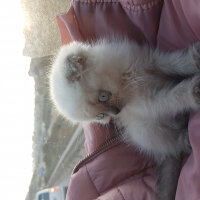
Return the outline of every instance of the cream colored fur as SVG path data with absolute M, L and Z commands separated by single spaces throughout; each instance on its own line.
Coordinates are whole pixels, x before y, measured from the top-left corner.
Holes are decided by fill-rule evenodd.
M 174 186 L 170 189 L 166 189 L 166 174 L 161 174 L 168 169 L 174 169 L 168 165 L 162 165 L 170 157 L 168 164 L 176 163 L 181 154 L 189 152 L 190 150 L 185 121 L 185 117 L 189 111 L 200 107 L 200 68 L 200 43 L 195 44 L 186 50 L 169 53 L 165 53 L 152 49 L 147 46 L 140 46 L 134 42 L 127 39 L 119 40 L 116 39 L 111 41 L 103 40 L 91 44 L 87 43 L 74 42 L 66 46 L 63 46 L 57 56 L 53 65 L 50 80 L 52 98 L 58 109 L 66 118 L 74 122 L 86 122 L 90 123 L 95 122 L 105 124 L 114 119 L 117 125 L 124 128 L 124 138 L 127 143 L 138 147 L 139 150 L 153 157 L 161 167 L 161 172 L 158 190 L 158 199 L 174 199 L 174 190 L 179 172 L 176 172 L 177 176 L 174 176 Z M 99 100 L 102 92 L 108 100 L 102 102 Z

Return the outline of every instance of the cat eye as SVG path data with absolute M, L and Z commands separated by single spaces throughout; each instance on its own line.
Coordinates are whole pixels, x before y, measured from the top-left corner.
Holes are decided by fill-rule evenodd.
M 111 94 L 110 92 L 102 91 L 101 93 L 100 91 L 99 97 L 100 98 L 98 98 L 100 102 L 105 102 L 109 101 Z
M 103 119 L 104 118 L 104 114 L 102 113 L 100 113 L 96 115 L 96 119 L 99 120 Z

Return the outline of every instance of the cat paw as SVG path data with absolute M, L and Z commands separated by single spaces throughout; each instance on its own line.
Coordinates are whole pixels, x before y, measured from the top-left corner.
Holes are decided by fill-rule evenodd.
M 197 67 L 200 69 L 200 42 L 196 42 L 193 46 L 193 57 Z

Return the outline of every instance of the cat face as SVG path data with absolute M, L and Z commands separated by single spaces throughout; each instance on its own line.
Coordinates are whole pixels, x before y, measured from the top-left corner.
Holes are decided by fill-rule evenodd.
M 50 85 L 52 98 L 60 112 L 67 118 L 74 122 L 97 122 L 105 124 L 109 122 L 111 118 L 116 116 L 121 110 L 125 102 L 122 93 L 121 83 L 120 79 L 121 75 L 121 71 L 115 68 L 119 65 L 120 59 L 110 59 L 107 54 L 106 59 L 104 55 L 98 53 L 99 49 L 86 44 L 74 42 L 69 45 L 62 47 L 53 65 L 50 80 Z

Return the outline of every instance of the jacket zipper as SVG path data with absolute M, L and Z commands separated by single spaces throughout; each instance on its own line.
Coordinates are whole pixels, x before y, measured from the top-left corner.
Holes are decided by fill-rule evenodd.
M 97 156 L 101 154 L 103 152 L 109 149 L 114 146 L 119 144 L 122 143 L 122 139 L 121 139 L 122 134 L 120 134 L 115 137 L 108 140 L 101 145 L 93 152 L 87 155 L 81 160 L 80 160 L 74 168 L 72 172 L 72 174 L 76 173 L 79 169 L 82 166 L 86 163 L 93 159 Z

